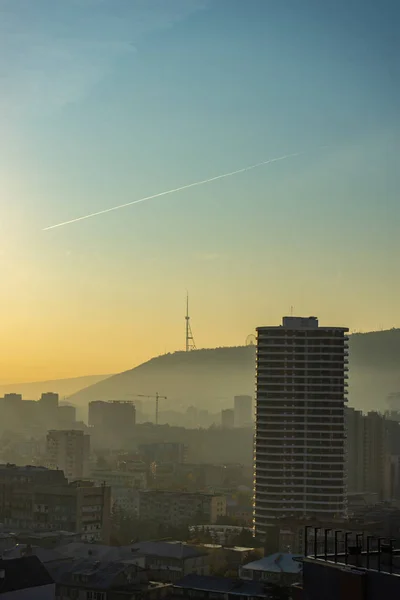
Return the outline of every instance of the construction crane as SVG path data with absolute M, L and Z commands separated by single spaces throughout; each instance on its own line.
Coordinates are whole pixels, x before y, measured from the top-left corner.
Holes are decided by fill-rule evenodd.
M 154 395 L 151 395 L 137 394 L 137 397 L 143 397 L 148 398 L 155 399 L 155 424 L 158 425 L 159 404 L 159 399 L 168 399 L 166 398 L 168 397 L 159 395 L 158 392 Z

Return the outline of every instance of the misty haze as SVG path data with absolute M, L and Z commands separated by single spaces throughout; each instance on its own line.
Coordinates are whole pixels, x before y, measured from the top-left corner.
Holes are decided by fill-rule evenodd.
M 400 298 L 399 108 L 400 4 L 394 0 L 145 0 L 0 0 L 0 272 L 1 276 L 0 423 L 0 599 L 53 600 L 210 600 L 388 600 L 400 597 Z

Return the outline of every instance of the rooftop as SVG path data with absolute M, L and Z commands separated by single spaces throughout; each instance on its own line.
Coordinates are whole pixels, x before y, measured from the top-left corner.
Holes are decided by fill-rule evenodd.
M 136 587 L 141 585 L 140 576 L 134 582 L 132 579 L 132 569 L 139 573 L 139 569 L 133 565 L 128 565 L 121 562 L 114 562 L 94 560 L 93 558 L 79 558 L 73 561 L 63 561 L 49 564 L 48 568 L 55 582 L 62 585 L 77 585 L 93 589 L 106 590 L 112 587 L 119 588 L 125 588 L 129 585 L 132 590 Z
M 0 574 L 5 574 L 0 580 L 0 588 L 2 594 L 13 592 L 46 585 L 52 585 L 54 582 L 47 570 L 36 556 L 26 556 L 7 560 L 0 559 Z
M 265 600 L 266 596 L 265 586 L 258 582 L 250 582 L 237 579 L 211 576 L 204 576 L 189 574 L 173 585 L 175 588 L 205 591 L 212 593 L 217 593 L 241 596 L 251 596 L 255 598 L 259 597 Z
M 197 497 L 199 496 L 213 498 L 211 497 L 221 496 L 224 494 L 218 494 L 202 492 L 189 492 L 179 491 L 161 490 L 157 490 L 148 489 L 144 490 L 139 490 L 141 494 L 145 494 L 170 496 L 174 496 L 178 495 L 188 497 Z
M 22 473 L 28 472 L 29 473 L 42 471 L 40 472 L 46 472 L 51 470 L 47 468 L 42 466 L 27 465 L 25 466 L 18 466 L 12 463 L 0 463 L 0 470 L 4 470 L 6 469 L 11 470 L 11 469 L 19 472 Z
M 302 569 L 302 564 L 295 559 L 301 558 L 301 555 L 288 553 L 276 553 L 242 566 L 243 569 L 277 573 L 289 573 L 296 574 L 300 573 Z
M 44 564 L 54 561 L 61 560 L 67 560 L 67 557 L 55 550 L 51 549 L 43 548 L 39 546 L 32 546 L 28 544 L 17 544 L 13 547 L 5 550 L 3 550 L 2 558 L 5 560 L 10 560 L 32 555 L 35 556 Z
M 149 541 L 147 542 L 141 542 L 133 545 L 132 549 L 136 550 L 139 554 L 143 554 L 152 556 L 156 556 L 166 558 L 185 559 L 199 557 L 208 553 L 193 546 L 178 541 L 172 542 L 157 541 L 155 542 Z
M 181 542 L 147 541 L 131 545 L 123 546 L 111 546 L 99 544 L 94 544 L 82 542 L 76 542 L 56 547 L 57 551 L 66 556 L 80 558 L 89 558 L 102 561 L 119 562 L 135 559 L 133 558 L 144 555 L 151 556 L 156 556 L 162 558 L 167 558 L 184 559 L 204 556 L 207 552 Z
M 282 319 L 282 324 L 278 326 L 265 326 L 257 327 L 257 331 L 263 330 L 280 329 L 284 328 L 287 329 L 315 330 L 318 329 L 333 331 L 340 331 L 347 332 L 349 328 L 341 327 L 333 327 L 329 326 L 319 327 L 318 318 L 313 316 L 307 317 L 284 316 Z

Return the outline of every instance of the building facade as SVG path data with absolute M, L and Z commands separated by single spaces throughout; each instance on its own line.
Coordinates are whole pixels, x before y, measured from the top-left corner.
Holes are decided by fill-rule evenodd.
M 63 530 L 80 533 L 83 541 L 108 543 L 110 534 L 111 491 L 108 486 L 97 486 L 90 482 L 73 482 L 68 485 L 36 488 L 33 492 L 33 529 L 42 530 Z
M 254 528 L 256 535 L 266 538 L 269 525 L 273 525 L 277 517 L 290 516 L 302 517 L 335 518 L 344 516 L 346 508 L 345 471 L 345 430 L 344 415 L 347 383 L 348 345 L 347 328 L 320 327 L 316 318 L 284 317 L 281 327 L 258 327 L 256 390 L 256 424 L 254 458 L 255 463 L 254 500 Z
M 177 527 L 198 523 L 211 524 L 216 523 L 218 517 L 226 515 L 226 500 L 225 496 L 209 494 L 153 490 L 145 490 L 139 492 L 139 515 L 141 519 L 154 521 Z
M 128 514 L 134 516 L 138 516 L 139 508 L 139 499 L 138 490 L 147 488 L 147 473 L 145 470 L 129 471 L 96 469 L 91 472 L 90 478 L 98 485 L 105 484 L 111 488 L 111 503 L 113 511 L 119 509 Z
M 136 411 L 135 404 L 131 401 L 119 401 L 94 401 L 89 403 L 88 423 L 90 427 L 94 429 L 94 434 L 97 441 L 101 441 L 101 445 L 112 445 L 115 441 L 132 436 L 133 431 L 136 421 Z
M 88 476 L 89 459 L 90 451 L 90 436 L 79 430 L 52 430 L 48 432 L 46 440 L 46 466 L 50 469 L 61 469 L 69 480 L 81 479 Z
M 239 427 L 248 426 L 252 424 L 253 420 L 253 400 L 251 396 L 245 395 L 234 396 L 234 423 L 235 427 Z
M 230 429 L 234 427 L 234 410 L 232 409 L 225 409 L 221 411 L 221 425 L 223 428 Z
M 393 424 L 395 428 L 393 437 L 397 445 L 400 432 L 397 427 L 397 423 L 387 420 L 386 417 L 376 412 L 365 414 L 347 406 L 346 410 L 347 448 L 347 482 L 348 492 L 352 494 L 359 493 L 366 493 L 375 494 L 377 501 L 387 501 L 395 497 L 395 482 L 398 469 L 391 452 L 389 434 Z
M 52 470 L 41 467 L 17 467 L 13 465 L 0 465 L 0 522 L 10 528 L 35 531 L 66 531 L 79 533 L 82 539 L 89 541 L 101 541 L 108 542 L 110 533 L 111 491 L 109 486 L 96 486 L 90 482 L 74 482 L 69 484 L 61 470 Z

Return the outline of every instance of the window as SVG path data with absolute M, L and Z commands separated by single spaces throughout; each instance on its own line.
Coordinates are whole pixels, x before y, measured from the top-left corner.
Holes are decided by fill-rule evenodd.
M 86 600 L 106 600 L 106 594 L 105 592 L 91 591 L 87 591 L 86 596 Z

